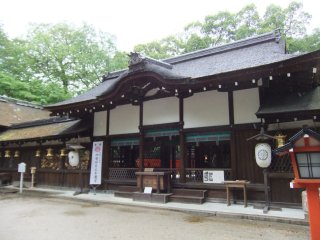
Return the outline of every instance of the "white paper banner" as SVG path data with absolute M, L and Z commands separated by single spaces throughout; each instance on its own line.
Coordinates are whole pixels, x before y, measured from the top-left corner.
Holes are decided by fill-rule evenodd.
M 101 183 L 102 162 L 103 143 L 103 141 L 96 141 L 98 142 L 93 142 L 92 155 L 91 165 L 90 180 L 90 185 L 100 185 Z

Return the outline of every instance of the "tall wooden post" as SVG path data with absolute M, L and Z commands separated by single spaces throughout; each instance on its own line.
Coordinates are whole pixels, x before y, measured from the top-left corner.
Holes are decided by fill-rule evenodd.
M 109 178 L 109 172 L 110 154 L 110 149 L 111 147 L 109 134 L 110 124 L 110 109 L 107 109 L 106 126 L 106 135 L 104 143 L 104 154 L 103 169 L 102 173 L 104 182 L 104 187 L 106 190 L 107 186 L 107 181 Z
M 61 181 L 60 186 L 64 186 L 65 184 L 65 164 L 67 160 L 67 156 L 60 156 L 60 164 L 59 162 L 60 167 L 59 167 L 61 171 Z M 66 146 L 66 142 L 67 141 L 63 140 L 63 146 Z M 40 160 L 40 157 L 39 158 Z
M 139 107 L 139 130 L 140 134 L 139 145 L 139 161 L 140 159 L 139 171 L 142 172 L 144 168 L 144 139 L 143 122 L 143 101 L 141 101 Z M 143 190 L 143 176 L 142 176 L 138 179 L 140 179 L 140 192 L 144 191 Z
M 230 178 L 232 179 L 236 179 L 237 177 L 237 162 L 236 145 L 237 145 L 235 133 L 236 135 L 236 133 L 233 127 L 234 125 L 234 102 L 233 91 L 228 91 L 228 104 L 229 120 L 229 124 L 231 135 L 231 142 L 230 140 L 231 146 L 230 145 L 231 155 L 231 174 Z
M 229 123 L 230 127 L 233 127 L 234 123 L 234 102 L 233 93 L 234 92 L 230 91 L 228 93 L 228 102 L 229 118 Z
M 268 213 L 268 212 L 270 209 L 270 204 L 269 187 L 269 183 L 268 178 L 269 170 L 270 169 L 266 168 L 263 170 L 264 180 L 264 185 L 265 201 L 265 206 L 263 210 L 263 213 Z
M 181 96 L 179 99 L 179 134 L 180 152 L 180 181 L 181 183 L 185 183 L 186 181 L 185 165 L 186 160 L 185 153 L 185 138 L 183 129 L 184 125 L 184 100 Z

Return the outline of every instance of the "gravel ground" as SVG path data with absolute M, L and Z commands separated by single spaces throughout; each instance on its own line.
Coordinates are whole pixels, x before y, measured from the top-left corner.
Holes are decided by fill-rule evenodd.
M 236 240 L 240 239 L 251 240 L 305 240 L 309 239 L 309 227 L 305 226 L 259 221 L 243 220 L 238 218 L 209 216 L 163 210 L 107 204 L 96 204 L 56 198 L 51 198 L 46 195 L 33 195 L 1 193 L 0 198 L 0 240 L 38 240 L 54 240 L 58 239 L 79 240 L 85 239 L 96 240 L 114 239 L 121 240 L 127 239 L 134 240 L 180 239 L 187 240 L 203 239 L 218 240 Z

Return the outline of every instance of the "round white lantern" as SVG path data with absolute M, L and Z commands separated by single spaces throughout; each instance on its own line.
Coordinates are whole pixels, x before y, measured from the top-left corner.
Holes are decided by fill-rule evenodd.
M 257 165 L 262 168 L 266 168 L 270 166 L 271 162 L 271 147 L 269 144 L 265 143 L 258 143 L 255 147 L 255 156 Z
M 69 164 L 73 167 L 74 167 L 78 166 L 79 162 L 79 153 L 76 151 L 70 151 L 68 154 Z

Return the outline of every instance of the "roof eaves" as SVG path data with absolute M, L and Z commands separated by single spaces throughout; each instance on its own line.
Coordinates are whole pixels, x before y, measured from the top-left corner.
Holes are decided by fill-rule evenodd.
M 12 129 L 16 129 L 23 128 L 39 126 L 51 124 L 66 122 L 73 121 L 77 119 L 66 117 L 68 116 L 63 116 L 65 117 L 53 117 L 48 119 L 44 119 L 33 121 L 25 122 L 16 124 L 12 124 L 10 128 Z
M 128 70 L 128 68 L 127 68 L 125 69 L 124 69 L 112 72 L 109 72 L 104 75 L 103 74 L 102 81 L 102 82 L 112 79 L 119 77 L 119 76 Z
M 32 103 L 22 100 L 9 97 L 1 95 L 0 96 L 0 101 L 2 102 L 13 103 L 17 105 L 28 107 L 34 108 L 37 109 L 43 109 L 43 107 L 42 106 L 38 104 Z

